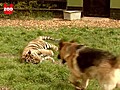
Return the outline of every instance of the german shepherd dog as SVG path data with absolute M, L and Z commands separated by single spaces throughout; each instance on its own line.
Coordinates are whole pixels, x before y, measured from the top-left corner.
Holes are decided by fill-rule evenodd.
M 59 46 L 59 50 L 58 59 L 61 59 L 63 64 L 66 63 L 71 72 L 70 78 L 70 82 L 74 85 L 76 90 L 86 90 L 87 87 L 89 83 L 89 80 L 94 78 L 94 79 L 98 80 L 99 84 L 101 88 L 101 90 L 112 90 L 117 87 L 120 88 L 120 57 L 116 56 L 111 53 L 110 52 L 99 49 L 91 48 L 84 45 L 81 45 L 77 43 L 72 41 L 68 42 L 64 41 L 60 41 Z M 80 81 L 81 78 L 81 83 Z

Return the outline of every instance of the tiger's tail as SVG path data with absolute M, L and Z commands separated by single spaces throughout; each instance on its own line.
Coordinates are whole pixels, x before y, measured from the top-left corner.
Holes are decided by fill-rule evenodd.
M 59 42 L 61 39 L 56 39 L 49 36 L 39 36 L 38 39 L 43 40 L 50 40 Z
M 49 43 L 46 42 L 45 48 L 50 49 L 54 49 L 52 50 L 58 51 L 58 47 L 56 45 Z

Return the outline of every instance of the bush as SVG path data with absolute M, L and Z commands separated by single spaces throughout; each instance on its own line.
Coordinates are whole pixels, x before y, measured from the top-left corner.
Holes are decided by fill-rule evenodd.
M 36 9 L 34 8 L 39 9 L 42 7 L 47 8 L 51 7 L 48 5 L 50 4 L 42 4 L 37 2 L 39 1 L 35 0 L 33 1 L 23 0 L 25 1 L 22 0 L 21 1 L 13 2 L 14 6 L 14 11 L 12 15 L 6 15 L 2 12 L 4 11 L 0 11 L 1 15 L 0 13 L 0 18 L 9 19 L 17 19 L 15 18 L 20 19 L 36 19 L 34 18 L 39 19 L 50 19 L 54 16 L 53 13 L 54 12 L 42 11 L 33 11 L 33 9 Z M 0 8 L 3 8 L 3 4 L 5 3 L 0 3 Z M 10 3 L 11 2 L 6 3 L 9 5 Z

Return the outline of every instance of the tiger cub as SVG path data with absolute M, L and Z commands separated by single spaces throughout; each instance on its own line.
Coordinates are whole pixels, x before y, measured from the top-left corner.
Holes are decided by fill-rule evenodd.
M 21 58 L 22 62 L 30 62 L 36 64 L 43 61 L 44 60 L 52 60 L 50 61 L 55 62 L 53 58 L 54 54 L 53 50 L 54 51 L 57 51 L 58 49 L 58 47 L 53 44 L 46 42 L 45 40 L 59 41 L 61 39 L 55 39 L 51 37 L 47 36 L 39 36 L 39 37 L 29 42 L 27 46 L 24 48 Z

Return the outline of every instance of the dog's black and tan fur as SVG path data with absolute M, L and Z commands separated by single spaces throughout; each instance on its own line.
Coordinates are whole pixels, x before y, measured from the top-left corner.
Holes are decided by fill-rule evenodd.
M 61 59 L 63 64 L 66 62 L 71 72 L 70 80 L 72 84 L 74 84 L 76 89 L 79 90 L 85 90 L 87 87 L 90 79 L 94 78 L 97 79 L 101 87 L 101 90 L 112 90 L 117 87 L 120 87 L 120 62 L 119 57 L 114 56 L 114 55 L 107 51 L 102 50 L 93 48 L 90 48 L 86 46 L 78 44 L 79 43 L 71 42 L 67 42 L 61 41 L 59 44 L 59 52 L 58 59 Z M 83 80 L 82 81 L 80 84 L 79 79 Z

